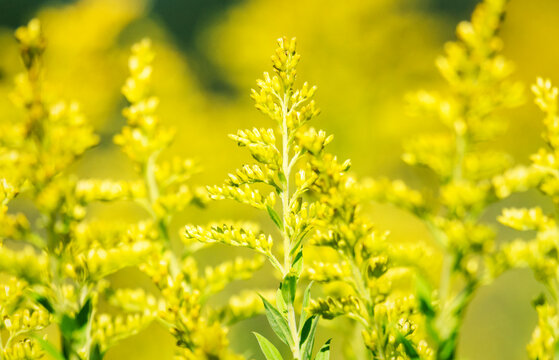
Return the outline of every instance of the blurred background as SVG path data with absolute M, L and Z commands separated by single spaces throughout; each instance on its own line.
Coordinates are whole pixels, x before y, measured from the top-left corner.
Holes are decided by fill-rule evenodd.
M 226 137 L 240 128 L 272 126 L 267 119 L 254 109 L 248 94 L 262 72 L 271 70 L 270 57 L 280 36 L 297 36 L 302 59 L 298 73 L 300 78 L 318 86 L 317 103 L 323 112 L 314 125 L 336 135 L 330 149 L 340 157 L 352 159 L 353 171 L 360 177 L 379 177 L 402 178 L 419 188 L 430 181 L 429 174 L 407 167 L 400 159 L 403 142 L 421 132 L 437 130 L 440 124 L 412 121 L 405 115 L 404 94 L 423 88 L 436 90 L 444 85 L 435 68 L 434 61 L 446 41 L 454 39 L 454 28 L 459 21 L 468 19 L 475 5 L 475 0 L 288 0 L 278 1 L 256 0 L 0 0 L 0 117 L 20 116 L 8 99 L 15 74 L 23 69 L 12 30 L 37 16 L 42 20 L 48 43 L 46 64 L 49 89 L 59 97 L 78 101 L 102 138 L 101 144 L 85 156 L 74 170 L 84 177 L 127 179 L 135 177 L 132 166 L 112 142 L 112 137 L 125 123 L 120 111 L 126 104 L 119 91 L 127 74 L 126 66 L 130 45 L 146 36 L 152 38 L 156 52 L 154 90 L 161 100 L 160 113 L 163 123 L 178 128 L 177 140 L 170 152 L 197 160 L 204 171 L 193 181 L 201 185 L 221 183 L 227 173 L 250 158 Z M 525 346 L 536 323 L 536 315 L 529 303 L 539 292 L 530 271 L 512 271 L 480 291 L 467 314 L 459 352 L 460 358 L 474 360 L 525 359 Z M 516 77 L 529 85 L 540 75 L 559 82 L 559 47 L 555 45 L 559 35 L 559 0 L 512 0 L 502 33 L 505 43 L 505 54 L 517 64 Z M 540 147 L 541 116 L 527 91 L 525 106 L 504 115 L 510 120 L 509 132 L 495 145 L 509 151 L 519 163 L 527 163 L 529 155 Z M 155 323 L 142 333 L 123 342 L 107 354 L 108 359 L 172 359 L 172 338 Z M 411 217 L 389 206 L 373 205 L 367 210 L 380 229 L 390 230 L 392 241 L 430 241 L 424 228 Z M 187 223 L 204 223 L 211 219 L 225 218 L 263 220 L 262 215 L 233 203 L 211 203 L 207 210 L 189 209 L 175 220 L 176 229 Z M 263 317 L 234 326 L 230 335 L 234 349 L 256 359 L 261 358 L 250 329 L 268 329 Z M 93 208 L 95 216 L 131 221 L 146 216 L 128 203 Z M 494 219 L 501 205 L 521 204 L 528 205 L 541 202 L 535 194 L 520 194 L 489 211 L 486 218 Z M 115 276 L 111 281 L 122 286 L 148 281 L 140 274 L 130 269 Z M 249 285 L 263 288 L 276 288 L 277 282 L 263 270 Z M 202 262 L 212 262 L 224 249 L 215 249 L 199 255 Z M 248 285 L 243 283 L 227 288 L 224 298 Z M 501 228 L 501 241 L 507 241 L 514 235 Z

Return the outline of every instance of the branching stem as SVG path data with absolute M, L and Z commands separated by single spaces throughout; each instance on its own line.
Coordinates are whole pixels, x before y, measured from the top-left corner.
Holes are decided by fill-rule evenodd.
M 290 171 L 291 173 L 289 153 L 290 149 L 289 144 L 289 136 L 287 124 L 287 95 L 285 95 L 281 103 L 282 109 L 282 129 L 281 127 L 282 135 L 282 169 L 285 179 L 285 185 L 284 183 L 281 199 L 282 203 L 283 229 L 283 236 L 284 244 L 283 248 L 284 252 L 284 277 L 291 267 L 290 248 L 291 243 L 286 225 L 287 223 L 289 212 L 290 188 Z
M 160 218 L 156 213 L 153 208 L 159 197 L 160 193 L 156 178 L 155 177 L 155 170 L 157 158 L 159 157 L 160 151 L 154 151 L 149 157 L 144 170 L 144 179 L 147 188 L 149 205 L 147 210 L 152 216 L 157 225 L 159 234 L 168 249 L 171 249 L 171 241 L 169 236 L 168 225 L 165 218 Z M 172 275 L 175 276 L 180 272 L 180 265 L 179 260 L 173 251 L 170 251 L 170 270 Z

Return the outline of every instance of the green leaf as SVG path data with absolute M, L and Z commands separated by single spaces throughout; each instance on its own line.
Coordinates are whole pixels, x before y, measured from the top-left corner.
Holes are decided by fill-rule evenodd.
M 96 343 L 91 351 L 89 360 L 102 360 L 104 356 L 105 355 L 101 352 L 100 345 L 97 343 Z
M 299 250 L 302 242 L 307 234 L 310 232 L 311 228 L 310 226 L 307 226 L 298 234 L 294 242 L 292 243 L 290 251 L 290 256 L 293 256 L 294 253 Z
M 66 360 L 62 354 L 49 342 L 35 335 L 30 336 L 35 339 L 40 345 L 46 353 L 50 355 L 53 359 L 58 360 Z
M 312 351 L 314 346 L 315 335 L 319 318 L 319 316 L 315 315 L 310 317 L 306 320 L 301 328 L 300 343 L 300 348 L 302 356 L 302 360 L 310 360 L 312 355 Z
M 416 350 L 414 344 L 408 339 L 399 331 L 397 331 L 397 339 L 403 346 L 406 353 L 410 359 L 411 360 L 418 360 L 420 359 L 419 355 Z
M 260 347 L 265 356 L 267 360 L 283 360 L 280 353 L 274 345 L 264 337 L 256 332 L 252 332 L 256 337 Z
M 55 311 L 54 308 L 48 299 L 44 296 L 34 292 L 30 294 L 30 295 L 33 300 L 45 308 L 50 314 L 54 314 Z
M 278 310 L 283 316 L 285 318 L 287 315 L 288 311 L 287 306 L 284 300 L 282 293 L 281 288 L 277 290 L 276 295 L 276 303 Z
M 416 291 L 418 298 L 420 311 L 428 318 L 434 318 L 436 314 L 435 310 L 432 305 L 432 301 L 431 296 L 432 295 L 431 288 L 429 284 L 425 278 L 418 274 L 416 277 Z
M 304 342 L 308 340 L 309 338 L 314 336 L 314 333 L 316 329 L 316 325 L 318 321 L 319 316 L 318 315 L 314 315 L 306 319 L 306 320 L 301 328 L 300 341 L 299 347 L 302 348 Z
M 291 272 L 295 274 L 298 279 L 301 274 L 303 267 L 303 255 L 302 248 L 297 254 L 294 259 L 291 265 Z
M 532 306 L 535 308 L 539 306 L 544 305 L 547 301 L 544 293 L 540 293 L 537 297 L 532 300 Z
M 445 340 L 440 343 L 440 346 L 438 351 L 437 358 L 441 360 L 450 360 L 455 359 L 456 343 L 456 338 L 455 334 L 454 334 L 450 336 Z
M 278 173 L 278 177 L 280 181 L 283 184 L 281 185 L 285 185 L 287 184 L 287 180 L 285 176 L 282 171 L 279 171 Z
M 326 341 L 326 342 L 321 348 L 318 352 L 315 358 L 315 360 L 329 360 L 330 354 L 330 345 L 331 339 L 330 339 Z
M 283 342 L 291 347 L 294 346 L 291 333 L 288 325 L 287 320 L 277 309 L 264 298 L 260 296 L 263 302 L 265 309 L 267 318 L 270 325 L 275 333 Z
M 60 330 L 64 337 L 64 338 L 69 340 L 76 337 L 85 336 L 84 332 L 86 327 L 90 320 L 92 309 L 92 303 L 90 298 L 86 300 L 86 301 L 78 313 L 73 317 L 67 314 L 63 314 L 60 319 Z
M 305 310 L 308 306 L 310 302 L 310 297 L 311 299 L 310 293 L 313 282 L 311 281 L 305 290 L 304 293 L 301 311 L 299 324 L 303 324 L 306 319 L 306 310 Z
M 416 279 L 416 292 L 419 305 L 419 309 L 426 317 L 425 327 L 430 337 L 437 343 L 441 342 L 441 338 L 435 325 L 436 311 L 432 304 L 432 293 L 431 288 L 428 282 L 421 274 L 417 274 Z
M 75 319 L 66 314 L 61 315 L 60 326 L 60 331 L 61 331 L 65 338 L 71 338 L 72 334 L 77 328 L 77 327 Z
M 453 301 L 451 309 L 454 316 L 458 318 L 461 317 L 467 305 L 471 300 L 473 294 L 477 286 L 477 281 L 469 281 L 464 287 L 456 296 Z
M 272 220 L 281 231 L 283 231 L 283 223 L 280 217 L 274 209 L 268 205 L 267 206 L 267 210 L 269 215 Z
M 80 329 L 87 325 L 90 319 L 90 318 L 92 311 L 92 305 L 91 298 L 88 298 L 78 313 L 75 318 L 75 323 L 78 329 Z
M 298 278 L 294 275 L 288 274 L 280 285 L 280 288 L 283 299 L 287 305 L 292 305 L 295 299 L 297 282 Z

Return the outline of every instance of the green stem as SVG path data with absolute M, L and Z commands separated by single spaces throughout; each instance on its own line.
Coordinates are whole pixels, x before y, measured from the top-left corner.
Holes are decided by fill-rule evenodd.
M 460 305 L 460 309 L 453 309 L 453 303 L 456 298 L 451 298 L 453 286 L 452 276 L 457 255 L 449 246 L 446 234 L 429 219 L 427 223 L 431 232 L 442 246 L 444 252 L 442 268 L 439 286 L 439 301 L 440 307 L 436 321 L 436 326 L 439 337 L 439 344 L 437 344 L 437 359 L 442 360 L 449 360 L 454 359 L 456 351 L 456 339 L 458 331 L 461 325 L 463 309 L 467 306 L 467 301 Z M 455 159 L 451 182 L 461 181 L 463 178 L 464 161 L 468 146 L 467 135 L 467 123 L 456 122 L 454 128 L 456 138 Z
M 375 322 L 375 324 L 376 330 L 378 334 L 383 336 L 382 341 L 381 339 L 380 344 L 382 345 L 377 347 L 378 351 L 378 360 L 387 360 L 388 358 L 385 352 L 385 348 L 384 345 L 386 342 L 386 333 L 381 327 L 379 323 L 380 322 Z
M 283 238 L 284 257 L 283 278 L 288 274 L 291 268 L 292 261 L 291 256 L 291 241 L 286 224 L 289 216 L 290 196 L 290 185 L 291 161 L 289 156 L 290 148 L 290 138 L 287 124 L 288 108 L 288 98 L 286 93 L 281 103 L 282 107 L 282 170 L 285 178 L 285 182 L 283 187 L 281 196 L 282 206 L 283 228 L 282 232 Z M 289 328 L 292 336 L 293 345 L 291 349 L 294 360 L 300 360 L 299 337 L 299 332 L 297 327 L 295 310 L 292 303 L 287 304 L 288 313 L 287 315 Z
M 451 254 L 448 250 L 447 238 L 443 231 L 435 225 L 432 219 L 426 218 L 424 221 L 428 229 L 437 242 L 444 250 L 443 261 L 439 285 L 439 297 L 441 308 L 445 308 L 448 296 L 452 287 L 451 279 L 454 260 L 454 254 Z
M 156 202 L 159 196 L 159 190 L 155 176 L 155 167 L 159 152 L 153 152 L 149 157 L 145 166 L 144 176 L 148 192 L 149 200 L 152 206 Z
M 86 335 L 85 342 L 84 346 L 86 351 L 86 359 L 90 359 L 91 349 L 93 343 L 92 334 L 93 320 L 95 313 L 95 309 L 92 303 L 92 308 L 89 314 L 87 323 L 85 327 L 86 331 Z M 92 301 L 91 296 L 92 292 L 89 286 L 86 285 L 81 288 L 81 304 L 80 308 L 84 306 L 87 301 Z
M 144 179 L 147 189 L 149 206 L 148 211 L 152 216 L 158 227 L 159 234 L 170 254 L 170 269 L 171 275 L 175 276 L 180 273 L 180 262 L 176 255 L 171 249 L 171 242 L 168 227 L 168 223 L 165 218 L 160 218 L 153 209 L 155 204 L 159 198 L 160 192 L 155 175 L 156 161 L 161 151 L 154 151 L 149 157 L 144 170 Z
M 350 265 L 352 272 L 353 279 L 355 284 L 355 288 L 360 298 L 365 300 L 370 307 L 372 304 L 370 293 L 366 290 L 367 288 L 360 270 L 353 258 L 350 256 L 344 256 L 347 260 Z
M 299 339 L 299 334 L 296 322 L 296 316 L 293 304 L 287 304 L 288 312 L 288 323 L 290 331 L 292 335 L 293 342 L 293 346 L 291 349 L 294 358 L 293 360 L 300 360 Z
M 19 337 L 31 332 L 31 330 L 20 330 L 10 336 L 7 340 L 5 346 L 7 348 L 9 348 L 14 340 Z M 0 336 L 0 355 L 2 354 L 1 352 L 3 349 L 2 345 L 1 344 L 1 334 Z
M 358 314 L 354 313 L 349 313 L 347 314 L 348 318 L 349 318 L 356 321 L 356 322 L 361 324 L 364 328 L 369 329 L 370 329 L 371 325 L 370 325 L 369 321 L 362 316 Z
M 439 286 L 439 297 L 441 308 L 443 309 L 447 306 L 448 299 L 452 286 L 451 282 L 452 268 L 454 260 L 454 255 L 447 253 L 445 253 L 443 257 L 443 261 L 441 274 Z
M 351 315 L 350 313 L 349 317 L 362 324 L 362 326 L 370 332 L 375 331 L 379 334 L 383 334 L 383 331 L 380 327 L 379 321 L 374 317 L 374 304 L 372 300 L 360 270 L 354 259 L 350 256 L 344 254 L 344 257 L 350 265 L 355 286 L 355 289 L 360 299 L 364 300 L 367 306 L 367 310 L 368 320 L 357 314 Z M 386 359 L 386 355 L 384 353 L 384 346 L 380 345 L 378 348 L 380 359 Z M 375 351 L 369 349 L 371 355 L 375 357 Z M 384 340 L 378 343 L 380 344 L 384 344 Z
M 61 269 L 61 260 L 56 253 L 56 233 L 54 229 L 54 225 L 56 216 L 52 213 L 48 215 L 48 220 L 46 228 L 47 232 L 47 251 L 49 254 L 49 263 L 52 280 L 52 288 L 55 288 L 56 301 L 60 306 L 54 308 L 59 312 L 65 313 L 67 307 L 64 296 L 62 296 L 60 291 L 62 282 Z M 67 339 L 64 335 L 63 331 L 60 330 L 60 338 L 61 350 L 64 357 L 69 360 L 72 359 L 72 347 L 73 349 L 72 339 Z
M 452 269 L 454 261 L 454 255 L 449 253 L 445 253 L 443 259 L 443 265 L 439 287 L 439 303 L 440 308 L 437 315 L 436 322 L 436 327 L 439 338 L 439 342 L 437 345 L 437 360 L 449 360 L 454 358 L 456 344 L 453 344 L 454 349 L 451 351 L 450 358 L 445 354 L 441 354 L 449 351 L 446 350 L 447 344 L 456 333 L 459 326 L 459 319 L 453 319 L 452 299 L 449 299 L 452 288 Z
M 449 299 L 453 288 L 452 275 L 455 259 L 455 254 L 449 251 L 448 242 L 446 235 L 440 228 L 435 225 L 434 221 L 430 218 L 423 218 L 424 222 L 432 235 L 442 248 L 444 253 L 439 285 L 439 292 L 438 296 L 439 302 L 439 310 L 437 313 L 435 327 L 439 337 L 437 345 L 437 360 L 447 360 L 454 358 L 455 348 L 451 353 L 451 358 L 445 356 L 441 357 L 441 351 L 444 345 L 456 332 L 459 326 L 459 319 L 449 319 L 449 316 L 455 316 L 449 313 L 452 309 L 448 306 L 452 304 L 452 299 Z M 447 328 L 448 323 L 454 324 L 452 329 Z
M 283 277 L 287 274 L 288 271 L 284 269 L 282 265 L 278 259 L 270 252 L 268 253 L 264 253 L 263 251 L 263 253 L 267 258 L 275 269 L 277 269 L 281 273 Z
M 291 242 L 288 234 L 286 225 L 289 212 L 290 190 L 290 175 L 289 142 L 289 135 L 287 125 L 287 96 L 285 95 L 282 103 L 282 112 L 283 116 L 282 123 L 282 169 L 285 179 L 285 184 L 284 184 L 281 198 L 282 200 L 283 231 L 284 249 L 284 271 L 288 272 L 291 266 L 290 249 Z

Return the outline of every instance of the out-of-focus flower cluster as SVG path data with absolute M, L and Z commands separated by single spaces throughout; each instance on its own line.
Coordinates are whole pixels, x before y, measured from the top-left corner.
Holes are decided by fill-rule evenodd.
M 499 218 L 500 223 L 519 231 L 535 231 L 535 237 L 528 241 L 519 239 L 504 245 L 497 266 L 498 271 L 516 267 L 528 267 L 532 269 L 537 280 L 546 286 L 548 293 L 540 295 L 534 302 L 538 317 L 538 324 L 532 335 L 532 339 L 527 349 L 530 359 L 552 359 L 555 355 L 555 349 L 559 341 L 559 317 L 556 310 L 557 304 L 559 273 L 559 247 L 557 243 L 559 232 L 557 225 L 557 214 L 547 214 L 539 207 L 531 208 L 505 208 Z M 538 79 L 531 89 L 535 96 L 535 102 L 545 115 L 544 122 L 545 130 L 543 137 L 547 146 L 531 156 L 532 163 L 528 166 L 519 166 L 496 178 L 493 182 L 501 189 L 500 193 L 503 197 L 515 192 L 524 191 L 534 188 L 550 199 L 556 209 L 559 202 L 558 192 L 559 176 L 558 156 L 559 144 L 559 115 L 557 105 L 558 89 L 552 85 L 550 80 Z
M 436 119 L 446 127 L 447 131 L 418 137 L 406 144 L 403 159 L 407 164 L 429 168 L 437 177 L 437 187 L 433 197 L 428 189 L 421 192 L 413 190 L 401 181 L 378 180 L 365 182 L 365 193 L 376 201 L 388 202 L 410 212 L 423 222 L 442 251 L 443 259 L 438 288 L 425 278 L 426 272 L 417 272 L 417 295 L 420 311 L 424 317 L 426 330 L 437 359 L 451 359 L 455 357 L 459 333 L 464 313 L 478 287 L 489 282 L 494 275 L 496 251 L 494 243 L 495 231 L 482 220 L 482 215 L 489 205 L 498 200 L 503 190 L 496 186 L 495 177 L 503 173 L 511 164 L 511 156 L 493 149 L 490 145 L 505 129 L 506 123 L 500 116 L 500 111 L 520 105 L 522 101 L 522 85 L 510 79 L 514 66 L 502 55 L 503 43 L 498 35 L 505 13 L 506 0 L 485 0 L 477 6 L 470 21 L 462 21 L 456 29 L 457 41 L 446 43 L 444 55 L 437 59 L 436 66 L 450 88 L 446 93 L 421 91 L 409 97 L 409 111 L 413 117 Z
M 191 177 L 198 171 L 193 161 L 178 158 L 164 159 L 162 155 L 173 139 L 173 131 L 162 126 L 156 114 L 158 99 L 150 93 L 153 55 L 149 39 L 133 45 L 129 63 L 130 75 L 122 90 L 130 105 L 123 111 L 128 123 L 114 140 L 134 164 L 139 176 L 134 180 L 78 179 L 69 168 L 87 150 L 99 142 L 76 104 L 52 100 L 43 82 L 45 41 L 39 20 L 34 20 L 16 31 L 25 71 L 17 77 L 13 100 L 22 113 L 21 118 L 3 122 L 0 137 L 0 166 L 2 177 L 0 184 L 0 225 L 0 271 L 11 276 L 1 292 L 0 310 L 2 319 L 0 329 L 10 334 L 6 341 L 0 340 L 0 357 L 8 359 L 40 358 L 47 352 L 56 358 L 73 359 L 99 359 L 120 340 L 137 333 L 156 319 L 164 324 L 177 340 L 177 357 L 187 359 L 238 359 L 228 346 L 226 323 L 231 324 L 261 311 L 260 307 L 249 300 L 242 308 L 236 303 L 215 311 L 204 306 L 208 297 L 220 291 L 232 281 L 248 277 L 262 265 L 262 260 L 237 259 L 199 270 L 192 254 L 202 247 L 188 243 L 178 250 L 172 246 L 169 224 L 175 214 L 191 204 L 203 205 L 207 197 L 204 191 L 187 185 Z M 150 218 L 132 224 L 98 220 L 88 215 L 89 205 L 96 202 L 111 203 L 128 200 L 146 210 Z M 113 289 L 106 277 L 130 266 L 137 266 L 152 278 L 161 295 L 156 297 L 140 289 Z M 21 198 L 30 200 L 41 216 L 36 223 L 22 213 L 10 212 L 12 204 Z M 57 324 L 61 336 L 60 351 L 38 335 L 50 323 Z M 101 311 L 100 301 L 107 301 L 120 311 L 115 314 Z

